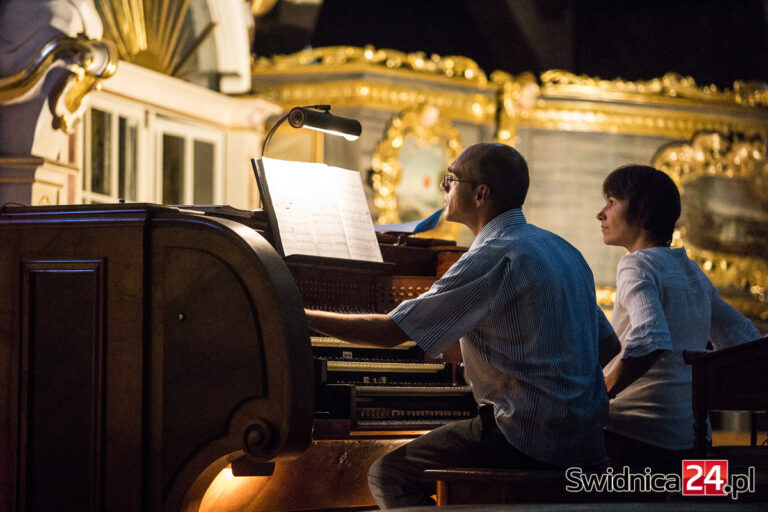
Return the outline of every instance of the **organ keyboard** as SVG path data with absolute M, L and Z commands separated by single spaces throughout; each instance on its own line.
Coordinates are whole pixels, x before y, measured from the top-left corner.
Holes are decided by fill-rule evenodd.
M 455 352 L 442 360 L 426 361 L 427 357 L 412 341 L 391 349 L 364 347 L 316 335 L 311 337 L 312 352 L 315 359 L 316 383 L 319 396 L 329 400 L 353 400 L 356 404 L 327 403 L 320 399 L 316 405 L 316 419 L 349 419 L 347 424 L 336 421 L 336 425 L 347 425 L 349 429 L 427 429 L 451 420 L 470 417 L 476 413 L 476 404 L 456 367 L 460 361 Z M 465 251 L 446 241 L 412 238 L 401 235 L 378 234 L 384 264 L 370 262 L 294 255 L 284 258 L 301 294 L 304 307 L 346 313 L 387 313 L 403 301 L 424 293 Z M 269 240 L 275 239 L 265 216 L 230 208 L 185 206 L 211 216 L 223 215 L 253 227 Z M 387 397 L 385 392 L 371 393 L 374 386 L 385 386 L 392 397 Z M 339 394 L 338 384 L 355 387 L 346 394 Z M 333 393 L 325 393 L 322 388 L 328 385 L 338 385 Z
M 347 425 L 350 430 L 406 430 L 429 429 L 450 420 L 471 417 L 476 413 L 476 405 L 456 366 L 459 362 L 456 356 L 431 361 L 412 341 L 390 349 L 366 347 L 314 335 L 311 340 L 319 396 L 327 397 L 331 403 L 319 401 L 316 407 L 316 422 L 349 414 Z M 454 246 L 428 247 L 399 246 L 381 243 L 386 265 L 363 263 L 359 269 L 353 263 L 334 261 L 332 267 L 325 261 L 303 259 L 301 264 L 294 264 L 290 257 L 286 259 L 304 301 L 304 307 L 350 313 L 386 313 L 404 300 L 415 297 L 426 291 L 439 276 L 463 251 Z M 329 385 L 347 385 L 354 388 L 346 395 L 323 393 L 322 388 Z M 356 403 L 349 405 L 332 403 L 343 395 Z M 397 275 L 404 270 L 422 275 Z M 384 235 L 382 241 L 392 240 Z

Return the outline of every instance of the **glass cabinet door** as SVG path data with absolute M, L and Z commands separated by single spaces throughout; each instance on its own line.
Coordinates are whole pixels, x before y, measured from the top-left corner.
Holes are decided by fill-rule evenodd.
M 84 146 L 84 165 L 82 177 L 83 203 L 98 203 L 117 202 L 121 200 L 132 202 L 138 200 L 139 166 L 142 110 L 123 108 L 118 104 L 99 102 L 91 106 L 85 115 Z
M 156 119 L 154 125 L 158 143 L 158 157 L 157 198 L 165 205 L 194 204 L 212 204 L 219 200 L 223 188 L 219 182 L 223 177 L 222 163 L 223 159 L 223 133 L 207 127 L 195 126 L 164 119 Z

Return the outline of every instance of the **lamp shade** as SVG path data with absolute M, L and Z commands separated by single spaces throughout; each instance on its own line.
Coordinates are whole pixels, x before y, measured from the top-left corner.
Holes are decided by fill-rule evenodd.
M 336 135 L 344 136 L 348 141 L 356 140 L 360 136 L 362 129 L 360 122 L 352 119 L 337 116 L 325 111 L 321 111 L 313 110 L 301 107 L 295 107 L 289 112 L 288 119 L 289 124 L 295 128 L 308 128 Z

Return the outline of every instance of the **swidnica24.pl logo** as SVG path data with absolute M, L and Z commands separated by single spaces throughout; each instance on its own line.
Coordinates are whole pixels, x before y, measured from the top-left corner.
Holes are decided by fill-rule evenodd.
M 565 490 L 572 493 L 588 492 L 602 492 L 680 493 L 685 496 L 729 496 L 736 501 L 741 493 L 755 493 L 755 467 L 748 467 L 746 473 L 734 473 L 729 475 L 727 460 L 683 460 L 681 473 L 655 473 L 648 467 L 643 472 L 633 473 L 627 465 L 618 470 L 608 467 L 604 473 L 584 472 L 581 468 L 575 467 L 568 468 L 565 473 L 567 484 Z

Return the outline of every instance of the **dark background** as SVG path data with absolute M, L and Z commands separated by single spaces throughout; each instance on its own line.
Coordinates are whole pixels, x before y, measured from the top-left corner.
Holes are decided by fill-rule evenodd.
M 721 88 L 731 88 L 735 80 L 768 82 L 768 68 L 766 27 L 768 0 L 356 0 L 325 0 L 313 3 L 280 0 L 271 11 L 255 20 L 253 50 L 258 55 L 293 53 L 309 46 L 363 46 L 367 44 L 380 48 L 471 57 L 488 74 L 497 69 L 516 74 L 527 70 L 536 74 L 549 69 L 560 69 L 605 79 L 645 80 L 661 76 L 670 71 L 693 77 L 699 85 L 714 84 Z

